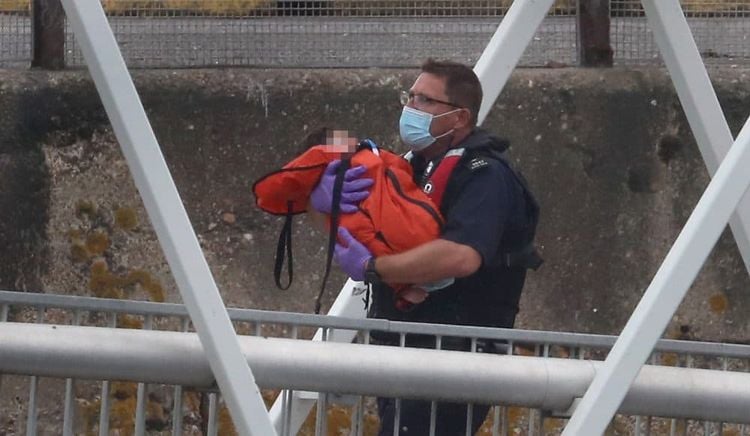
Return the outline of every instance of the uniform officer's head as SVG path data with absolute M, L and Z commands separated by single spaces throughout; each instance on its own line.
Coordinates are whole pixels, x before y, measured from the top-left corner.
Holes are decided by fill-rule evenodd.
M 465 65 L 453 62 L 428 59 L 422 66 L 421 73 L 410 89 L 402 94 L 402 103 L 404 107 L 400 122 L 400 132 L 403 142 L 416 152 L 427 154 L 437 153 L 461 142 L 476 125 L 482 98 L 481 84 L 472 69 Z

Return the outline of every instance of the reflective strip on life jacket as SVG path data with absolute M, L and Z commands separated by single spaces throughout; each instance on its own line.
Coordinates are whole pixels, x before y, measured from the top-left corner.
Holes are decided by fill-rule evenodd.
M 464 148 L 449 150 L 434 170 L 429 166 L 426 170 L 428 178 L 423 188 L 424 192 L 429 196 L 438 207 L 441 207 L 443 198 L 448 182 L 453 171 L 465 152 Z

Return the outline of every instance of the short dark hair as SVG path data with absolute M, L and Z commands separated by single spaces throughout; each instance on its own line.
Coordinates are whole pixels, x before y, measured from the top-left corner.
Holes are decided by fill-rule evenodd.
M 467 108 L 471 113 L 471 120 L 473 125 L 477 125 L 478 114 L 481 106 L 483 95 L 481 84 L 478 78 L 472 69 L 466 65 L 457 62 L 436 60 L 429 58 L 421 65 L 421 72 L 432 74 L 445 79 L 445 90 L 450 102 L 460 107 Z
M 330 136 L 333 129 L 327 126 L 318 126 L 306 135 L 304 139 L 301 142 L 300 147 L 300 152 L 306 151 L 310 148 L 317 145 L 325 144 L 328 136 Z

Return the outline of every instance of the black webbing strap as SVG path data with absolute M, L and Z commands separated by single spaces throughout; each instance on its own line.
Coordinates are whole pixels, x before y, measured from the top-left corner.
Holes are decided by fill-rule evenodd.
M 275 258 L 274 273 L 274 277 L 276 285 L 279 289 L 286 290 L 290 287 L 293 277 L 292 243 L 291 239 L 292 235 L 292 221 L 293 217 L 292 210 L 292 204 L 291 200 L 288 204 L 288 212 L 283 226 L 279 236 Z M 288 262 L 288 282 L 286 286 L 281 285 L 281 276 L 285 255 L 285 251 Z
M 326 264 L 325 271 L 320 289 L 315 301 L 315 313 L 319 315 L 321 307 L 321 301 L 330 272 L 337 238 L 340 210 L 340 204 L 345 174 L 351 163 L 349 158 L 342 158 L 341 163 L 338 168 L 334 182 L 332 197 L 329 232 L 329 237 Z

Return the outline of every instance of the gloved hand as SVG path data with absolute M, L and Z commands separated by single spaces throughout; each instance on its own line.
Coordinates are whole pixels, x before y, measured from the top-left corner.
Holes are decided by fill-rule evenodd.
M 359 202 L 365 199 L 369 196 L 369 192 L 368 188 L 373 185 L 373 180 L 368 178 L 360 178 L 366 171 L 365 166 L 358 166 L 353 168 L 348 169 L 345 173 L 341 196 L 340 209 L 342 213 L 353 213 L 357 211 Z M 312 207 L 319 212 L 330 214 L 332 207 L 334 182 L 336 177 L 336 171 L 342 161 L 335 160 L 329 163 L 318 184 L 313 190 L 310 198 Z
M 351 235 L 347 229 L 339 227 L 338 232 L 339 242 L 337 242 L 334 252 L 334 258 L 344 272 L 348 274 L 353 280 L 360 281 L 364 280 L 366 265 L 369 260 L 372 256 L 371 252 Z

